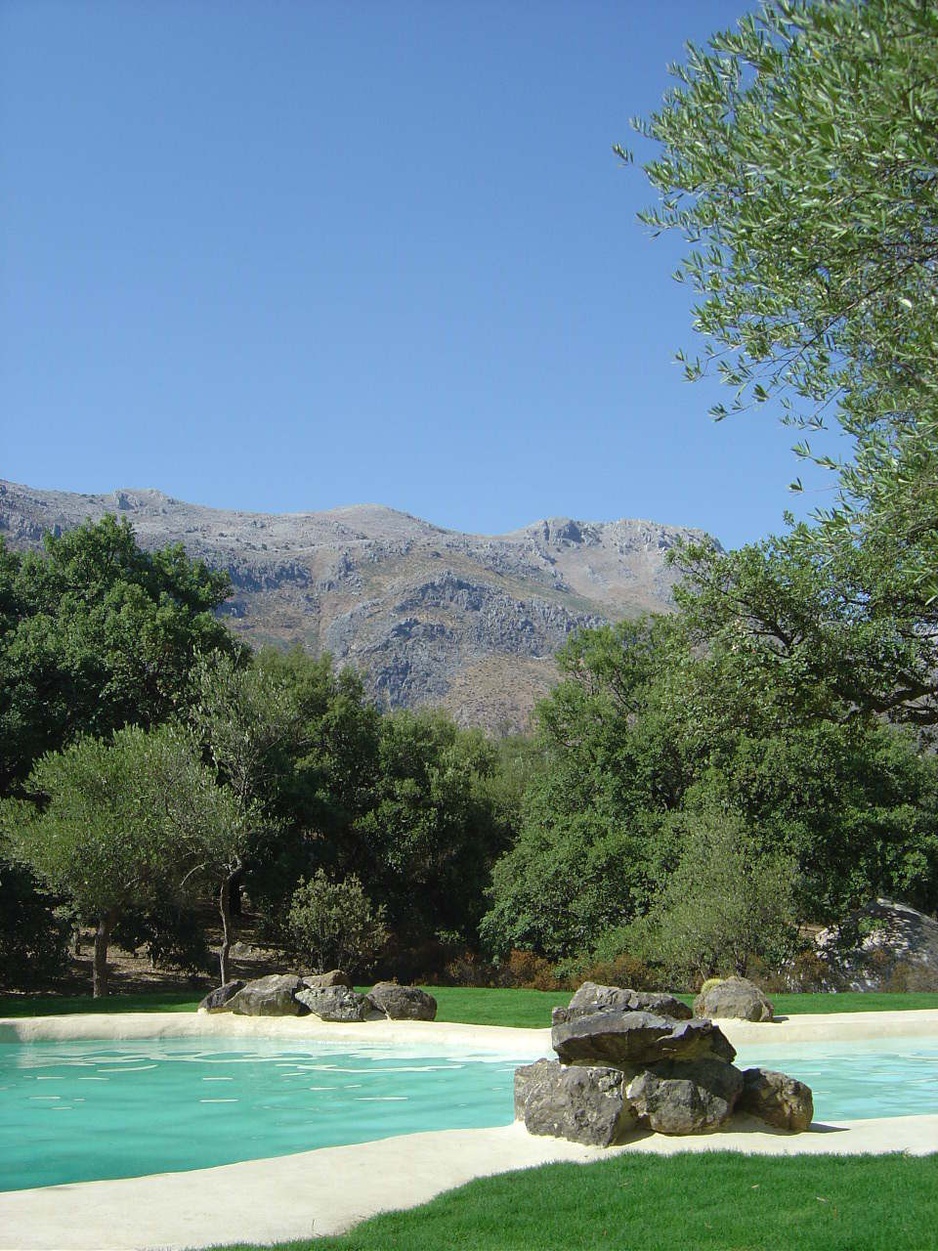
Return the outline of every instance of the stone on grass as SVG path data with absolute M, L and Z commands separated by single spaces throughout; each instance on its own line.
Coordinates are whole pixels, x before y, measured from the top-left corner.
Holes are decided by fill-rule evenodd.
M 230 1011 L 230 1001 L 245 985 L 244 980 L 232 980 L 214 989 L 205 996 L 198 1005 L 198 1011 L 215 1012 Z
M 554 1025 L 552 1031 L 552 1045 L 563 1063 L 622 1067 L 647 1066 L 670 1059 L 692 1060 L 710 1056 L 730 1063 L 735 1057 L 735 1050 L 717 1026 L 711 1020 L 695 1019 L 679 1021 L 647 1012 L 632 1012 L 609 1008 Z
M 795 1132 L 807 1130 L 813 1118 L 813 1097 L 811 1089 L 805 1084 L 780 1072 L 761 1068 L 751 1068 L 743 1071 L 743 1088 L 738 1105 L 738 1110 L 752 1115 L 777 1128 Z
M 658 1064 L 636 1076 L 627 1087 L 627 1097 L 641 1121 L 654 1131 L 667 1135 L 683 1135 L 704 1133 L 718 1128 L 729 1120 L 743 1089 L 743 1077 L 738 1069 L 720 1059 L 707 1058 L 689 1062 L 677 1061 Z
M 311 988 L 323 988 L 339 986 L 353 989 L 353 983 L 350 977 L 343 971 L 337 969 L 319 974 L 306 974 L 303 978 L 304 984 Z
M 618 1069 L 598 1066 L 566 1067 L 555 1061 L 544 1059 L 515 1070 L 515 1118 L 522 1120 L 529 1133 L 563 1138 L 588 1145 L 605 1147 L 619 1143 L 636 1128 L 637 1117 L 625 1093 L 628 1077 Z
M 420 1020 L 431 1021 L 435 1019 L 437 1011 L 437 1002 L 433 996 L 415 986 L 402 986 L 392 982 L 380 982 L 369 991 L 367 997 L 378 1011 L 386 1017 L 393 1020 Z
M 304 984 L 296 992 L 295 999 L 320 1020 L 334 1022 L 363 1022 L 366 1018 L 369 1005 L 365 996 L 343 986 L 310 987 Z
M 720 981 L 699 995 L 694 1002 L 694 1015 L 704 1017 L 729 1018 L 758 1022 L 772 1021 L 774 1014 L 774 1007 L 757 985 L 747 979 L 734 976 Z
M 296 1000 L 295 993 L 303 987 L 303 979 L 297 974 L 272 974 L 249 982 L 229 1001 L 229 1009 L 236 1014 L 255 1016 L 285 1016 L 303 1014 L 308 1010 Z
M 611 1008 L 627 1011 L 643 1011 L 674 1019 L 689 1019 L 694 1015 L 688 1006 L 673 996 L 665 993 L 640 991 L 627 988 L 612 987 L 595 984 L 587 981 L 583 983 L 573 996 L 567 1008 L 560 1007 L 553 1009 L 552 1024 L 563 1024 L 578 1017 Z

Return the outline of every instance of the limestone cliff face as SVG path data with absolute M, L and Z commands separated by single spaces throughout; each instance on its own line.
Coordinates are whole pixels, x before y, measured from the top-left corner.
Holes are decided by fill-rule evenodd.
M 460 722 L 504 730 L 524 727 L 533 705 L 557 680 L 553 654 L 571 633 L 581 628 L 670 607 L 674 574 L 665 561 L 666 551 L 681 539 L 701 539 L 703 533 L 646 521 L 585 522 L 553 517 L 502 536 L 467 535 L 441 528 L 404 513 L 368 504 L 323 512 L 274 515 L 212 509 L 179 501 L 156 490 L 122 490 L 100 495 L 43 491 L 0 481 L 0 534 L 14 550 L 38 548 L 44 530 L 62 531 L 110 512 L 128 518 L 144 548 L 182 543 L 189 555 L 230 573 L 234 593 L 220 611 L 252 645 L 301 643 L 314 654 L 329 650 L 340 664 L 353 664 L 362 672 L 373 695 L 389 707 L 435 704 L 448 708 Z

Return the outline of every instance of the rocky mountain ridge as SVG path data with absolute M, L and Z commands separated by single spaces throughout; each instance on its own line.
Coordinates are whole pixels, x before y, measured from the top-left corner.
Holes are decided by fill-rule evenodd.
M 363 505 L 309 513 L 267 514 L 217 509 L 187 503 L 153 489 L 124 489 L 101 495 L 35 489 L 0 480 L 0 534 L 15 551 L 40 548 L 44 531 L 60 532 L 110 512 L 128 519 L 145 549 L 181 542 L 189 555 L 230 573 L 234 593 L 220 611 L 252 645 L 301 643 L 315 655 L 329 650 L 340 664 L 355 664 L 375 698 L 390 707 L 438 704 L 448 708 L 460 722 L 502 731 L 524 727 L 534 704 L 556 681 L 554 654 L 574 630 L 644 613 L 669 609 L 675 574 L 664 558 L 675 542 L 705 538 L 701 531 L 643 521 L 586 522 L 553 517 L 501 536 L 466 535 L 378 505 Z

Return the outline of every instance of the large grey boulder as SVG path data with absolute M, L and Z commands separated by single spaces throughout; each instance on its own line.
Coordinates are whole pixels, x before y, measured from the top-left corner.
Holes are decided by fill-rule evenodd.
M 851 914 L 841 926 L 819 932 L 815 940 L 818 953 L 830 968 L 830 983 L 836 988 L 861 991 L 880 991 L 897 988 L 922 991 L 938 989 L 938 922 L 907 905 L 879 897 Z
M 308 1010 L 295 999 L 296 992 L 304 987 L 302 978 L 295 974 L 272 974 L 249 982 L 229 1001 L 228 1006 L 233 1013 L 252 1016 L 283 1016 L 303 1014 Z
M 738 1110 L 754 1116 L 777 1128 L 797 1132 L 807 1130 L 813 1118 L 813 1093 L 807 1085 L 780 1072 L 759 1068 L 751 1068 L 743 1071 L 743 1086 L 738 1105 Z
M 627 1078 L 621 1070 L 605 1067 L 566 1067 L 556 1061 L 542 1060 L 516 1069 L 514 1091 L 515 1117 L 523 1121 L 529 1133 L 563 1138 L 588 1145 L 605 1147 L 619 1143 L 636 1128 L 637 1116 L 625 1094 Z
M 759 987 L 748 979 L 733 976 L 718 982 L 696 997 L 694 1001 L 694 1016 L 739 1019 L 754 1022 L 770 1022 L 774 1016 L 774 1007 Z
M 593 1012 L 612 1008 L 624 1011 L 643 1011 L 678 1020 L 691 1018 L 694 1014 L 686 1004 L 667 993 L 638 991 L 633 989 L 604 986 L 587 981 L 582 984 L 573 996 L 568 1006 L 555 1008 L 552 1015 L 552 1024 L 562 1024 Z
M 743 1090 L 743 1076 L 737 1068 L 719 1059 L 706 1058 L 690 1062 L 679 1061 L 657 1064 L 635 1077 L 628 1086 L 625 1094 L 641 1121 L 654 1131 L 667 1135 L 683 1135 L 703 1133 L 716 1129 L 728 1121 Z
M 230 1001 L 245 985 L 244 980 L 232 980 L 214 989 L 202 999 L 198 1006 L 198 1011 L 213 1012 L 230 1011 Z
M 312 1013 L 322 1020 L 332 1022 L 361 1022 L 375 1015 L 366 996 L 340 985 L 335 986 L 313 987 L 304 984 L 296 992 L 295 999 Z
M 670 1059 L 692 1060 L 709 1056 L 730 1062 L 735 1058 L 735 1050 L 717 1026 L 710 1020 L 696 1019 L 678 1021 L 647 1012 L 632 1012 L 609 1008 L 554 1025 L 552 1029 L 552 1046 L 564 1064 L 604 1065 L 634 1070 L 634 1066 L 648 1066 Z
M 380 982 L 369 991 L 367 997 L 377 1010 L 389 1019 L 396 1020 L 434 1020 L 437 1012 L 437 1002 L 433 996 L 415 986 L 402 986 L 392 982 Z

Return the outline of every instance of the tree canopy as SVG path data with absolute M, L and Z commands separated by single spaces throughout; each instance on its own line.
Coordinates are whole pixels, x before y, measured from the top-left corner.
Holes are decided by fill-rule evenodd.
M 107 949 L 111 931 L 125 909 L 145 906 L 169 884 L 181 890 L 186 873 L 198 863 L 204 848 L 238 823 L 239 813 L 233 798 L 215 783 L 210 771 L 201 763 L 192 738 L 174 727 L 161 727 L 149 732 L 131 725 L 117 732 L 107 741 L 85 737 L 62 752 L 44 755 L 30 774 L 27 788 L 36 795 L 39 805 L 9 800 L 0 808 L 0 820 L 16 857 L 29 865 L 49 889 L 68 900 L 80 919 L 95 924 L 94 995 L 107 995 Z
M 152 726 L 172 716 L 184 695 L 189 670 L 200 653 L 239 651 L 235 638 L 212 613 L 230 591 L 228 578 L 187 557 L 180 545 L 148 554 L 139 547 L 129 524 L 108 515 L 98 522 L 44 538 L 44 552 L 21 555 L 7 550 L 0 539 L 0 743 L 0 794 L 22 780 L 40 755 L 66 746 L 82 734 L 105 735 L 127 724 Z
M 716 415 L 778 397 L 792 421 L 816 430 L 831 414 L 852 442 L 845 458 L 820 458 L 838 472 L 839 502 L 827 514 L 826 541 L 858 541 L 874 533 L 896 568 L 928 603 L 938 592 L 938 298 L 938 163 L 934 125 L 938 112 L 938 9 L 920 0 L 833 0 L 823 3 L 772 0 L 732 30 L 714 35 L 706 49 L 691 45 L 659 112 L 633 124 L 662 151 L 644 167 L 662 202 L 642 216 L 654 231 L 678 230 L 693 248 L 676 274 L 698 293 L 693 325 L 703 338 L 703 352 L 685 358 L 689 378 L 714 367 L 735 392 L 733 402 L 715 407 Z M 797 450 L 812 455 L 808 439 Z

